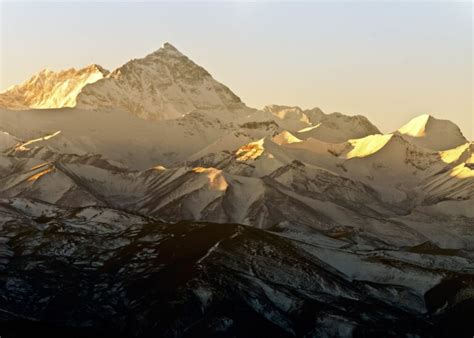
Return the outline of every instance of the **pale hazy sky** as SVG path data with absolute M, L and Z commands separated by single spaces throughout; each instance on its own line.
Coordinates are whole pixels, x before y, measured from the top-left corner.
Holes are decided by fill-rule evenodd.
M 450 119 L 459 125 L 466 136 L 472 139 L 474 133 L 473 110 L 473 25 L 473 4 L 469 2 L 325 2 L 301 3 L 285 2 L 273 3 L 251 2 L 222 3 L 110 2 L 40 2 L 30 3 L 1 2 L 0 7 L 0 90 L 21 82 L 43 68 L 55 70 L 97 63 L 109 69 L 119 66 L 130 59 L 144 56 L 168 41 L 207 70 L 219 81 L 227 85 L 250 106 L 260 108 L 267 104 L 299 105 L 304 108 L 318 106 L 326 112 L 338 111 L 350 114 L 364 114 L 385 132 L 392 131 L 417 114 L 430 113 L 437 117 Z

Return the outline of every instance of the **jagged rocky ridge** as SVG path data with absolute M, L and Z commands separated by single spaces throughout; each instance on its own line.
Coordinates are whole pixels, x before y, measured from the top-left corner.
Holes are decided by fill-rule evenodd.
M 473 146 L 454 123 L 423 114 L 392 134 L 383 135 L 366 117 L 274 105 L 258 110 L 246 107 L 237 97 L 168 43 L 162 49 L 142 59 L 133 60 L 93 83 L 66 92 L 55 90 L 57 76 L 40 80 L 49 86 L 32 85 L 35 98 L 28 101 L 10 91 L 0 95 L 0 113 L 0 262 L 2 266 L 0 319 L 12 333 L 18 330 L 42 330 L 55 336 L 77 330 L 85 335 L 248 336 L 250 321 L 256 336 L 275 334 L 283 336 L 439 336 L 472 335 L 465 313 L 472 309 L 474 161 Z M 46 109 L 61 107 L 62 94 L 75 109 Z M 29 102 L 44 102 L 41 112 L 35 109 Z M 89 304 L 83 312 L 72 308 L 78 304 Z M 185 278 L 169 290 L 169 282 Z M 164 299 L 160 286 L 171 292 Z

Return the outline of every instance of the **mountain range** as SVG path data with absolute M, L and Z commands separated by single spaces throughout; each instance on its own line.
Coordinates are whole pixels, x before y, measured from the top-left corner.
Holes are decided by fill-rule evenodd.
M 69 334 L 124 336 L 305 336 L 312 337 L 355 336 L 473 336 L 467 313 L 474 311 L 474 146 L 453 122 L 426 115 L 417 116 L 389 134 L 384 134 L 365 117 L 271 104 L 261 109 L 249 108 L 233 92 L 167 42 L 160 49 L 143 58 L 130 61 L 110 72 L 97 65 L 57 72 L 46 70 L 0 94 L 0 314 L 0 321 L 9 334 L 40 332 L 54 336 Z

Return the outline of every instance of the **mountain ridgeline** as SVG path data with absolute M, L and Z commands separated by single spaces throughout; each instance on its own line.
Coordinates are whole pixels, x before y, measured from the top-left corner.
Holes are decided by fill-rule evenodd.
M 474 312 L 474 146 L 454 123 L 424 114 L 385 135 L 365 117 L 271 104 L 259 110 L 247 106 L 233 92 L 167 42 L 159 50 L 109 72 L 98 65 L 56 72 L 46 70 L 0 94 L 0 327 L 5 328 L 1 335 L 16 337 L 42 333 L 52 336 L 186 337 L 205 336 L 256 337 L 266 336 L 349 337 L 471 337 L 474 333 L 467 314 Z

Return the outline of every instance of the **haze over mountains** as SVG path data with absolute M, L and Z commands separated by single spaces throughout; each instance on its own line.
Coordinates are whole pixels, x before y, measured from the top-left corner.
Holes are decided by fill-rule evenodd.
M 26 82 L 0 94 L 0 210 L 3 280 L 4 322 L 44 320 L 48 325 L 66 327 L 95 327 L 127 333 L 130 328 L 113 328 L 114 316 L 127 316 L 121 305 L 139 302 L 133 315 L 143 318 L 132 324 L 134 336 L 144 332 L 180 337 L 187 332 L 241 336 L 250 328 L 248 320 L 259 321 L 263 331 L 292 336 L 408 335 L 431 336 L 445 326 L 463 335 L 473 330 L 459 313 L 473 308 L 474 234 L 474 146 L 454 123 L 427 115 L 416 117 L 390 134 L 383 134 L 365 117 L 271 104 L 260 110 L 245 106 L 239 97 L 167 42 L 157 51 L 141 59 L 135 59 L 110 72 L 97 65 L 59 72 L 43 71 Z M 34 272 L 60 273 L 73 280 L 73 268 L 54 265 L 63 258 L 80 271 L 90 270 L 102 275 L 105 286 L 98 297 L 81 295 L 95 310 L 77 319 L 71 312 L 55 323 L 48 311 L 64 311 L 65 293 L 31 287 L 41 279 Z M 163 286 L 179 276 L 181 282 L 169 290 L 169 296 L 150 294 L 168 310 L 177 302 L 193 307 L 185 316 L 181 308 L 155 326 L 147 304 L 127 280 L 154 280 L 154 270 Z M 170 245 L 182 253 L 195 246 L 189 269 L 164 253 Z M 131 266 L 114 287 L 106 266 L 121 266 Z M 94 253 L 104 249 L 94 238 L 97 234 L 105 238 L 111 250 L 98 260 Z M 45 297 L 44 305 L 21 311 L 30 297 Z M 231 282 L 217 277 L 230 269 L 239 286 L 233 293 Z M 110 310 L 103 322 L 95 316 L 102 307 Z M 82 276 L 92 286 L 101 279 L 95 275 Z M 134 257 L 144 257 L 141 270 L 133 266 Z M 229 311 L 228 302 L 241 305 L 241 312 Z M 18 275 L 4 271 L 20 271 L 23 265 L 28 273 Z M 57 230 L 69 235 L 56 242 Z M 176 275 L 167 275 L 165 269 L 176 269 Z M 136 256 L 125 255 L 126 250 L 132 250 Z M 170 238 L 180 235 L 184 242 Z M 155 240 L 143 239 L 149 233 Z

